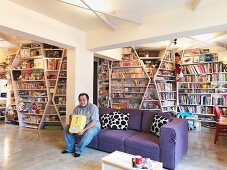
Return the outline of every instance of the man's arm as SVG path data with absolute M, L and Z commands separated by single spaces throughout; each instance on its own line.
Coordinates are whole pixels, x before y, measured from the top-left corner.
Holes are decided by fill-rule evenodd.
M 75 113 L 76 108 L 75 108 L 72 113 L 70 116 L 69 114 L 69 127 L 71 124 L 72 118 L 73 113 L 74 115 Z
M 87 125 L 83 130 L 78 133 L 79 135 L 83 135 L 84 131 L 85 133 L 86 131 L 94 126 L 95 126 L 96 122 L 96 120 L 92 120 L 91 122 L 87 124 Z

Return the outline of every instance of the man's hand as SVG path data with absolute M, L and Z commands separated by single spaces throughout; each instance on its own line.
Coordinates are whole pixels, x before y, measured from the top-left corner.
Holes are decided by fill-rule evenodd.
M 83 135 L 86 131 L 86 129 L 81 130 L 78 134 L 79 135 Z

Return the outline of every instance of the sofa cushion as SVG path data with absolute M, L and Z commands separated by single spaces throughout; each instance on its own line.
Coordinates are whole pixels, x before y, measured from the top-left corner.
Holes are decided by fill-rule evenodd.
M 164 116 L 156 115 L 155 115 L 153 123 L 151 127 L 151 132 L 157 136 L 160 136 L 160 129 L 162 125 L 163 127 L 163 125 L 168 123 L 169 120 L 168 119 L 163 117 Z
M 126 130 L 128 129 L 128 123 L 130 114 L 128 113 L 113 112 L 110 117 L 111 117 L 111 121 L 110 126 L 111 129 Z
M 129 123 L 128 125 L 128 129 L 140 131 L 141 129 L 142 114 L 142 110 L 136 109 L 120 109 L 120 111 L 118 112 L 125 113 L 130 113 Z
M 152 134 L 150 133 L 140 132 L 130 137 L 125 140 L 125 152 L 136 155 L 140 155 L 143 157 L 152 158 L 150 159 L 157 160 L 158 162 L 160 153 L 159 142 L 159 138 Z
M 172 118 L 171 113 L 153 112 L 155 111 L 143 111 L 142 120 L 142 124 L 141 131 L 149 133 L 151 130 L 151 126 L 152 126 L 155 115 L 157 114 L 166 118 L 170 120 Z
M 95 136 L 89 144 L 88 147 L 95 149 L 98 149 L 98 138 L 96 137 Z
M 101 131 L 98 137 L 98 149 L 101 150 L 108 152 L 112 152 L 116 150 L 125 152 L 124 151 L 124 147 L 125 139 L 126 139 L 131 136 L 136 134 L 139 131 L 129 130 L 124 131 L 120 130 L 113 130 L 101 129 Z
M 111 114 L 113 113 L 106 113 L 102 115 L 101 114 L 100 120 L 101 124 L 101 128 L 105 129 L 109 129 L 111 124 Z

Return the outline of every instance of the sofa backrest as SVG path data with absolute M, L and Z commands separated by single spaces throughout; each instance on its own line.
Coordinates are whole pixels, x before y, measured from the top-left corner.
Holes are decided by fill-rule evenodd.
M 125 113 L 130 113 L 128 128 L 128 129 L 140 131 L 141 129 L 142 114 L 142 110 L 136 109 L 120 109 L 120 112 Z
M 142 110 L 136 109 L 119 109 L 121 110 L 110 108 L 99 108 L 99 112 L 100 116 L 101 116 L 106 113 L 112 113 L 114 111 L 120 111 L 122 113 L 130 113 L 129 123 L 128 125 L 128 129 L 140 131 L 141 129 L 142 114 Z
M 150 111 L 144 111 L 137 109 L 121 109 L 105 108 L 99 108 L 99 112 L 100 116 L 101 116 L 106 113 L 111 113 L 115 111 L 119 111 L 123 113 L 130 113 L 130 117 L 129 122 L 128 129 L 140 131 L 146 132 L 150 132 L 153 121 L 156 114 L 160 115 L 168 119 L 170 119 L 172 118 L 171 113 L 166 113 Z
M 171 119 L 172 118 L 171 113 L 153 112 L 155 111 L 143 111 L 142 116 L 142 122 L 141 131 L 145 132 L 149 132 L 151 131 L 151 127 L 154 120 L 155 115 L 157 114 L 164 117 L 168 119 Z
M 118 109 L 108 108 L 99 108 L 99 115 L 102 116 L 102 115 L 107 113 L 111 113 L 115 111 L 120 111 Z

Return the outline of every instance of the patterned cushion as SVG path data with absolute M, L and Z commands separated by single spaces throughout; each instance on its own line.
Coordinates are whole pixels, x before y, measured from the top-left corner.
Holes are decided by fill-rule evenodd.
M 160 136 L 160 130 L 161 126 L 168 123 L 170 121 L 168 119 L 164 118 L 164 117 L 159 115 L 155 115 L 153 123 L 151 128 L 151 132 L 155 134 L 156 136 Z
M 105 113 L 107 114 L 103 114 L 100 119 L 101 119 L 101 128 L 106 129 L 110 128 L 111 122 L 111 114 L 113 113 Z
M 111 116 L 111 123 L 110 128 L 113 129 L 123 130 L 127 130 L 128 126 L 129 116 L 131 114 L 127 113 L 113 112 L 113 114 Z

